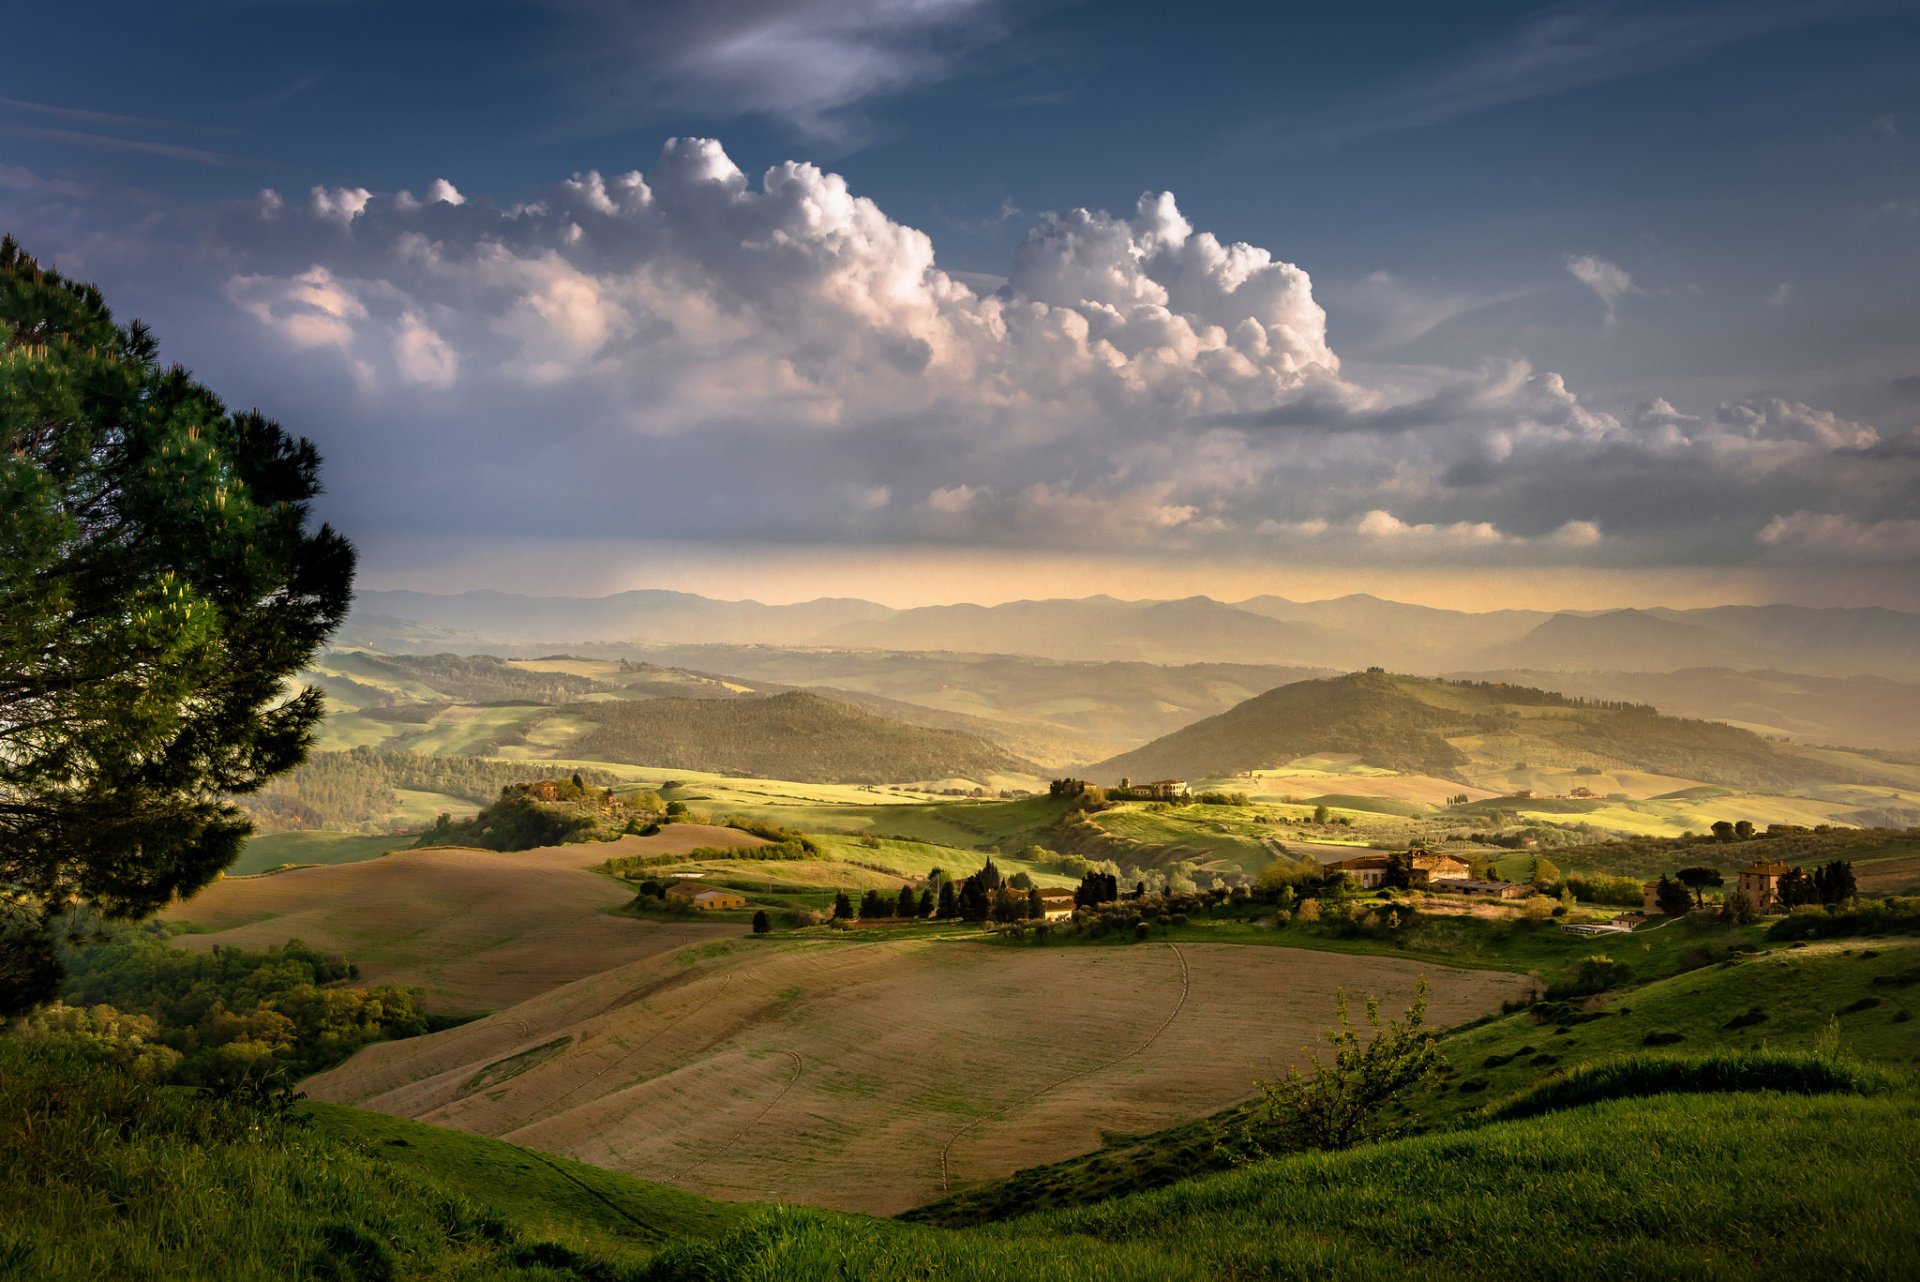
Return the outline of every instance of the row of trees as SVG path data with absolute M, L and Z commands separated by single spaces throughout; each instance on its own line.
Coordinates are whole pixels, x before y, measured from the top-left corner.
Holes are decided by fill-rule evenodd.
M 917 895 L 911 885 L 903 885 L 896 897 L 870 888 L 856 905 L 845 890 L 836 895 L 832 916 L 836 920 L 872 920 L 923 919 L 1010 923 L 1043 917 L 1044 909 L 1041 894 L 1024 871 L 1007 878 L 989 857 L 981 870 L 957 882 L 937 868 L 931 871 L 925 885 Z

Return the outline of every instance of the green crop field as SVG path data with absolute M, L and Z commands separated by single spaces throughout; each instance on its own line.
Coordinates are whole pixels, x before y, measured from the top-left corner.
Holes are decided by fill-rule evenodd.
M 249 839 L 239 858 L 226 874 L 235 877 L 257 875 L 288 864 L 303 865 L 341 864 L 376 858 L 391 851 L 411 845 L 415 838 L 411 835 L 374 835 L 309 831 L 257 835 Z

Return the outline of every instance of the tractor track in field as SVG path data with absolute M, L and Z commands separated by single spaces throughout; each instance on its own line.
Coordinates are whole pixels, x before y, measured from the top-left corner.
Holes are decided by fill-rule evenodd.
M 749 1121 L 742 1126 L 723 1143 L 705 1156 L 668 1178 L 679 1180 L 725 1153 L 776 1107 L 799 1079 L 804 1070 L 804 1061 L 800 1055 L 789 1049 L 781 1052 L 793 1061 L 793 1073 L 777 1094 Z
M 589 1076 L 568 1089 L 555 1099 L 544 1105 L 514 1130 L 521 1130 L 556 1114 L 563 1103 L 633 1057 L 646 1047 L 642 1046 L 623 1051 Z M 727 973 L 712 993 L 691 1008 L 681 1013 L 651 1036 L 649 1040 L 657 1040 L 719 998 L 730 984 L 735 974 Z
M 1167 943 L 1181 966 L 1182 991 L 1171 1012 L 1145 1041 L 1122 1055 L 1071 1073 L 1018 1099 L 996 1111 L 973 1119 L 949 1137 L 941 1152 L 941 1178 L 943 1195 L 950 1192 L 950 1155 L 956 1143 L 972 1130 L 986 1122 L 996 1120 L 1069 1083 L 1112 1068 L 1148 1050 L 1171 1025 L 1183 1010 L 1191 991 L 1191 973 L 1186 959 L 1176 945 Z

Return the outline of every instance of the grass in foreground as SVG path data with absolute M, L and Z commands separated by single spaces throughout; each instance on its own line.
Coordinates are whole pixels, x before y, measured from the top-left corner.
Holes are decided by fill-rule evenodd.
M 0 1039 L 0 1277 L 66 1282 L 70 1279 L 618 1279 L 642 1276 L 654 1247 L 683 1233 L 714 1231 L 742 1211 L 494 1141 L 341 1108 L 296 1106 L 312 1123 L 283 1125 L 261 1109 L 204 1099 L 185 1089 L 145 1087 L 118 1073 Z
M 1029 1277 L 1101 1279 L 1577 1277 L 1600 1278 L 1902 1277 L 1920 1257 L 1920 1154 L 1887 1139 L 1920 1125 L 1920 1102 L 1910 1096 L 1813 1098 L 1765 1093 L 1623 1100 L 1539 1118 L 1337 1153 L 1295 1156 L 1081 1209 L 1037 1215 L 984 1229 L 952 1231 L 788 1209 L 757 1214 L 714 1245 L 684 1244 L 662 1253 L 649 1276 L 661 1279 L 1007 1279 Z

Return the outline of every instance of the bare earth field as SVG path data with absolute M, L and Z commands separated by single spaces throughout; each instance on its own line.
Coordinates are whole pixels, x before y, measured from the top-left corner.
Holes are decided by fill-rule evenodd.
M 165 919 L 193 923 L 207 932 L 178 937 L 179 946 L 207 950 L 217 944 L 259 949 L 297 939 L 311 946 L 341 952 L 359 964 L 367 982 L 415 985 L 427 989 L 429 1008 L 446 1013 L 498 1010 L 575 980 L 699 940 L 740 933 L 739 925 L 640 921 L 609 913 L 632 898 L 630 889 L 592 870 L 611 855 L 680 854 L 702 846 L 737 847 L 764 844 L 761 839 L 727 828 L 674 824 L 657 836 L 506 853 L 457 848 L 397 852 L 361 863 L 308 867 L 273 875 L 221 879 L 190 901 L 169 907 Z
M 1485 1012 L 1524 987 L 1519 976 L 1277 947 L 1146 943 L 1123 947 L 1011 948 L 947 939 L 862 942 L 734 939 L 689 946 L 589 977 L 474 1023 L 427 1037 L 373 1046 L 303 1086 L 310 1095 L 494 1136 L 719 1198 L 788 1201 L 881 1214 L 899 1212 L 955 1188 L 1098 1147 L 1103 1131 L 1142 1132 L 1215 1111 L 1251 1094 L 1254 1074 L 1271 1075 L 1318 1043 L 1340 986 L 1402 1008 L 1423 970 L 1433 984 L 1432 1018 L 1444 1026 Z

